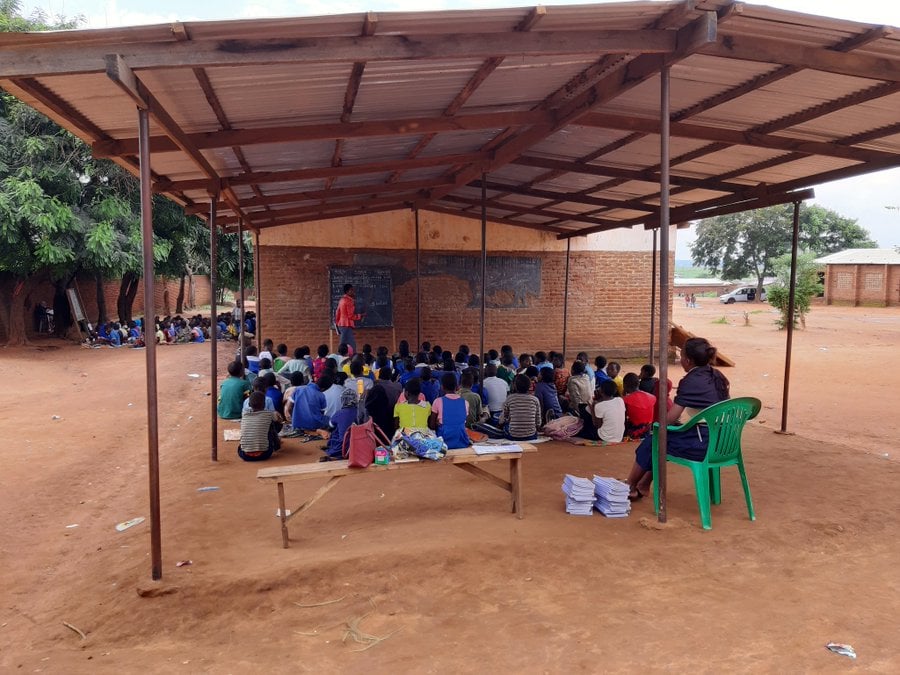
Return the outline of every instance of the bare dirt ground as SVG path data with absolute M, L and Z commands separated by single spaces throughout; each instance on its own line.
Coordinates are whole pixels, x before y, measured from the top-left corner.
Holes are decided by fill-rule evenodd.
M 633 457 L 633 445 L 592 448 L 547 443 L 525 461 L 526 518 L 520 522 L 508 513 L 508 494 L 450 467 L 371 475 L 345 481 L 292 524 L 292 549 L 281 549 L 273 486 L 255 481 L 257 466 L 237 460 L 234 443 L 220 443 L 220 462 L 209 462 L 208 350 L 195 345 L 159 350 L 164 584 L 173 594 L 141 598 L 135 590 L 150 588 L 149 521 L 119 533 L 114 524 L 148 514 L 143 352 L 127 349 L 0 350 L 5 385 L 0 392 L 0 671 L 65 673 L 448 672 L 547 673 L 568 672 L 898 672 L 900 498 L 896 411 L 900 393 L 900 310 L 817 308 L 795 340 L 790 428 L 796 436 L 773 435 L 780 419 L 784 334 L 775 331 L 766 305 L 750 306 L 751 326 L 744 326 L 743 308 L 705 300 L 696 311 L 676 306 L 675 321 L 710 339 L 739 363 L 727 372 L 735 395 L 758 395 L 767 406 L 745 434 L 745 454 L 758 520 L 749 522 L 735 473 L 723 474 L 724 498 L 713 512 L 713 531 L 702 531 L 687 471 L 670 467 L 669 525 L 657 530 L 648 499 L 623 520 L 566 516 L 559 487 L 564 473 L 625 476 Z M 315 461 L 319 450 L 290 439 L 274 464 Z M 386 639 L 370 648 L 343 638 L 346 622 Z M 851 643 L 860 655 L 855 663 L 823 648 L 831 640 Z M 297 505 L 318 486 L 311 482 L 288 484 L 288 500 Z M 64 621 L 85 632 L 84 641 Z

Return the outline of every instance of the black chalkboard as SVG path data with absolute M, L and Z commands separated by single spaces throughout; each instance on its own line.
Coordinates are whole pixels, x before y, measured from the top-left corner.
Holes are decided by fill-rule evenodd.
M 338 303 L 343 294 L 343 286 L 347 283 L 352 284 L 356 291 L 356 312 L 367 315 L 357 322 L 357 328 L 393 327 L 392 288 L 392 279 L 391 270 L 381 267 L 329 267 L 331 322 L 333 323 Z

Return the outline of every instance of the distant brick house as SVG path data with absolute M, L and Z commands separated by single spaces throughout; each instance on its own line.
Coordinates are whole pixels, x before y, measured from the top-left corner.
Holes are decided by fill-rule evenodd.
M 850 249 L 816 259 L 817 263 L 825 265 L 825 304 L 881 306 L 900 306 L 900 253 L 893 248 L 866 249 Z

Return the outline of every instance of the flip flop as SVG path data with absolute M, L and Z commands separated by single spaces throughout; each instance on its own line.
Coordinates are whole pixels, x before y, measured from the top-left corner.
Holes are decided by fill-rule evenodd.
M 641 500 L 645 495 L 639 490 L 635 487 L 633 495 L 630 491 L 628 497 L 629 501 L 633 502 Z

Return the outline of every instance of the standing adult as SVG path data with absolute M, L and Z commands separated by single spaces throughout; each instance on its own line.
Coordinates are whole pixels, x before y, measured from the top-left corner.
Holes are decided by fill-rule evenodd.
M 364 314 L 357 314 L 355 308 L 355 289 L 352 284 L 346 283 L 343 288 L 344 294 L 338 302 L 335 318 L 335 324 L 339 332 L 339 339 L 340 343 L 346 344 L 352 348 L 354 354 L 357 352 L 357 348 L 354 334 L 355 322 L 362 320 Z

